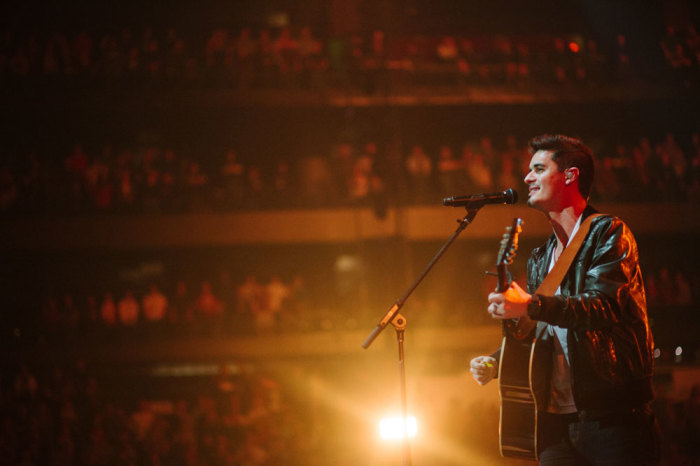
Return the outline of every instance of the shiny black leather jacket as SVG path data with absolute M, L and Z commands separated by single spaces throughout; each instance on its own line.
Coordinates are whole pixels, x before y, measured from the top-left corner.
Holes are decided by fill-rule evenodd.
M 593 220 L 590 230 L 560 286 L 561 295 L 549 297 L 539 295 L 541 306 L 529 308 L 530 317 L 538 321 L 535 357 L 539 368 L 551 368 L 551 339 L 545 330 L 547 323 L 568 329 L 568 344 L 572 375 L 572 390 L 578 410 L 633 408 L 652 399 L 653 341 L 647 318 L 645 293 L 638 258 L 637 245 L 632 233 L 624 222 L 614 216 L 604 215 Z M 545 244 L 532 252 L 528 262 L 528 292 L 533 294 L 546 275 L 557 240 L 553 234 Z M 545 369 L 540 369 L 533 376 L 536 399 L 541 410 L 547 406 L 549 392 L 548 385 L 551 374 Z M 596 211 L 589 206 L 583 213 L 584 218 Z

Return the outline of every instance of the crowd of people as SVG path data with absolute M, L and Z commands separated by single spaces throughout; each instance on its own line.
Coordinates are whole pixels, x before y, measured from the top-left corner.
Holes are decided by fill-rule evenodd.
M 698 79 L 698 71 L 700 68 L 700 37 L 695 29 L 692 25 L 687 27 L 680 28 L 669 25 L 660 43 L 661 48 L 666 62 L 676 74 L 684 87 L 697 87 Z
M 0 455 L 4 464 L 25 465 L 188 465 L 242 465 L 305 464 L 303 459 L 318 456 L 318 445 L 313 445 L 314 415 L 313 400 L 282 396 L 290 390 L 272 376 L 255 372 L 232 373 L 224 364 L 216 375 L 200 378 L 196 385 L 188 383 L 188 389 L 173 393 L 173 381 L 151 379 L 148 385 L 159 390 L 155 395 L 121 382 L 110 387 L 110 379 L 95 373 L 81 360 L 74 364 L 32 365 L 23 363 L 17 367 L 5 368 L 0 389 Z
M 40 313 L 41 328 L 37 328 L 41 337 L 51 342 L 71 341 L 75 339 L 98 340 L 120 338 L 219 337 L 263 335 L 273 332 L 318 330 L 323 326 L 318 312 L 312 309 L 303 276 L 296 273 L 287 283 L 277 274 L 272 274 L 264 284 L 254 273 L 247 274 L 241 283 L 235 283 L 224 272 L 216 282 L 201 280 L 194 286 L 187 279 L 161 285 L 152 280 L 147 286 L 122 286 L 119 292 L 111 290 L 94 293 L 77 293 L 71 290 L 51 292 L 44 296 Z
M 125 27 L 120 30 L 49 30 L 41 32 L 9 32 L 0 39 L 0 81 L 23 84 L 79 83 L 83 86 L 115 83 L 172 85 L 242 89 L 257 88 L 358 88 L 370 93 L 386 90 L 388 76 L 393 76 L 392 85 L 444 85 L 467 84 L 519 86 L 577 83 L 599 85 L 650 77 L 644 69 L 650 65 L 634 62 L 641 57 L 658 57 L 667 74 L 681 76 L 685 86 L 690 87 L 698 77 L 698 36 L 694 28 L 669 28 L 652 49 L 633 50 L 627 37 L 621 33 L 609 38 L 609 44 L 601 44 L 578 33 L 559 35 L 548 33 L 526 35 L 498 34 L 471 36 L 404 35 L 393 37 L 378 29 L 366 35 L 358 33 L 337 37 L 317 37 L 311 27 L 287 24 L 277 27 L 243 27 L 237 30 L 216 28 L 201 36 L 192 32 L 181 32 L 173 27 Z
M 80 359 L 72 363 L 23 362 L 3 367 L 0 388 L 0 454 L 5 464 L 26 465 L 169 465 L 178 466 L 237 465 L 263 466 L 279 464 L 302 465 L 357 461 L 371 454 L 361 441 L 365 434 L 350 427 L 339 406 L 326 406 L 320 389 L 324 377 L 299 368 L 297 375 L 269 373 L 243 365 L 221 364 L 215 372 L 187 379 L 149 376 L 140 380 L 115 368 L 99 370 Z M 700 430 L 700 388 L 696 384 L 687 392 L 661 376 L 656 383 L 658 395 L 652 406 L 663 433 L 663 465 L 691 464 L 697 460 Z M 463 447 L 470 445 L 497 461 L 497 429 L 483 431 L 484 422 L 497 423 L 497 401 L 471 403 L 457 402 L 439 423 L 426 428 L 440 428 L 441 442 L 458 442 Z
M 119 341 L 123 339 L 170 339 L 251 337 L 299 332 L 353 330 L 372 321 L 363 311 L 366 305 L 355 299 L 350 311 L 339 305 L 332 309 L 320 297 L 321 293 L 328 301 L 337 303 L 342 300 L 336 293 L 331 271 L 327 272 L 325 281 L 310 288 L 300 272 L 286 279 L 279 274 L 271 274 L 261 281 L 262 276 L 247 272 L 239 282 L 223 272 L 218 280 L 160 280 L 142 284 L 102 286 L 81 278 L 82 291 L 71 288 L 58 289 L 55 285 L 42 287 L 37 291 L 41 298 L 34 309 L 25 309 L 23 332 L 27 335 L 35 335 L 45 342 L 59 344 L 78 341 Z M 650 313 L 662 325 L 666 325 L 664 319 L 671 309 L 677 314 L 690 313 L 692 305 L 700 301 L 700 276 L 682 268 L 671 268 L 661 264 L 644 270 L 645 285 Z M 491 322 L 481 308 L 446 300 L 415 304 L 425 312 L 416 314 L 413 324 L 421 327 L 484 324 Z M 476 287 L 479 303 L 483 303 L 493 284 L 486 280 L 483 287 Z M 349 293 L 361 294 L 359 287 Z M 448 309 L 459 310 L 456 317 Z M 325 292 L 316 292 L 318 287 L 324 288 Z
M 654 46 L 640 50 L 636 39 L 620 32 L 604 44 L 579 34 L 450 36 L 424 35 L 393 36 L 378 29 L 367 35 L 322 36 L 310 26 L 219 28 L 199 34 L 170 27 L 127 27 L 108 30 L 5 30 L 0 38 L 0 82 L 6 95 L 61 89 L 138 90 L 336 90 L 381 94 L 400 88 L 460 89 L 464 86 L 503 86 L 514 89 L 564 89 L 573 84 L 588 89 L 647 80 L 696 89 L 700 79 L 700 37 L 693 27 L 668 27 Z M 440 204 L 443 196 L 521 187 L 529 158 L 520 141 L 510 136 L 498 141 L 486 136 L 467 143 L 437 142 L 393 144 L 369 140 L 338 143 L 318 157 L 284 154 L 263 160 L 246 153 L 246 147 L 219 147 L 214 157 L 193 156 L 175 144 L 136 145 L 122 142 L 47 148 L 0 148 L 0 217 L 227 212 L 258 209 L 372 206 L 380 217 L 390 205 Z M 294 390 L 289 381 L 258 373 L 221 373 L 176 396 L 166 385 L 135 384 L 128 390 L 79 361 L 74 367 L 22 364 L 0 368 L 0 458 L 10 464 L 77 464 L 212 465 L 325 464 L 338 458 L 331 435 L 310 390 Z M 174 339 L 259 336 L 287 332 L 357 328 L 358 315 L 317 305 L 301 271 L 294 275 L 241 273 L 237 278 L 156 280 L 125 286 L 123 281 L 87 283 L 91 278 L 82 276 L 80 290 L 49 286 L 40 290 L 8 319 L 14 329 L 58 349 L 69 342 L 114 342 Z M 700 202 L 700 131 L 620 141 L 600 138 L 592 202 Z M 660 386 L 654 408 L 665 436 L 664 457 L 668 464 L 690 464 L 700 456 L 700 387 L 694 386 L 686 397 Z M 675 309 L 688 313 L 700 299 L 700 278 L 684 268 L 655 264 L 643 270 L 651 320 Z M 436 304 L 425 303 L 433 322 L 455 323 L 435 317 L 455 314 Z M 469 323 L 491 322 L 482 311 L 459 317 Z
M 489 137 L 482 137 L 476 142 L 457 147 L 439 143 L 435 148 L 416 143 L 404 151 L 371 141 L 361 144 L 342 143 L 334 146 L 325 157 L 281 157 L 275 160 L 253 160 L 232 148 L 220 150 L 221 156 L 211 161 L 180 155 L 173 149 L 152 146 L 115 148 L 108 144 L 91 151 L 77 144 L 57 162 L 54 155 L 34 152 L 3 159 L 0 163 L 0 213 L 4 215 L 45 214 L 64 215 L 110 213 L 170 213 L 228 211 L 273 208 L 304 208 L 361 205 L 375 205 L 381 212 L 388 204 L 439 203 L 442 197 L 459 192 L 487 192 L 521 186 L 527 158 L 525 151 L 512 136 L 495 142 Z M 700 132 L 678 136 L 670 132 L 656 141 L 643 136 L 633 143 L 604 142 L 600 157 L 592 199 L 596 202 L 688 201 L 696 203 L 700 198 Z

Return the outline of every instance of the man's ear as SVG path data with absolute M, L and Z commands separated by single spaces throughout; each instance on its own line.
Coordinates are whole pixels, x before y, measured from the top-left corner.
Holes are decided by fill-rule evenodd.
M 564 170 L 565 178 L 565 182 L 567 185 L 572 183 L 573 182 L 578 179 L 579 175 L 579 169 L 576 167 L 571 167 Z

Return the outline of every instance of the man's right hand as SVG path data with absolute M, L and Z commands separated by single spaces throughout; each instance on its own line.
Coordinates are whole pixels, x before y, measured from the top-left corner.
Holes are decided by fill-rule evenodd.
M 470 371 L 473 377 L 479 384 L 484 385 L 497 376 L 497 366 L 498 362 L 495 358 L 488 356 L 479 356 L 471 360 L 470 365 Z

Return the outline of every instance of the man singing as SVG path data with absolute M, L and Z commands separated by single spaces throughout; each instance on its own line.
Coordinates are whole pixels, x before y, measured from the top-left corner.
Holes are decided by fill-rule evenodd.
M 528 186 L 528 205 L 542 212 L 551 224 L 553 233 L 543 246 L 533 250 L 527 265 L 527 292 L 514 281 L 504 293 L 490 293 L 488 311 L 494 319 L 518 319 L 526 316 L 536 322 L 536 347 L 545 352 L 546 390 L 535 394 L 538 411 L 538 445 L 540 465 L 634 465 L 659 464 L 659 430 L 648 403 L 652 400 L 653 342 L 646 313 L 646 301 L 636 242 L 628 226 L 620 219 L 610 215 L 600 215 L 594 218 L 580 248 L 552 297 L 535 293 L 585 219 L 596 212 L 588 203 L 594 172 L 592 151 L 578 139 L 560 135 L 542 135 L 529 142 L 532 156 L 525 181 Z M 471 360 L 470 369 L 475 380 L 483 385 L 497 376 L 500 351 L 491 356 L 480 356 Z

